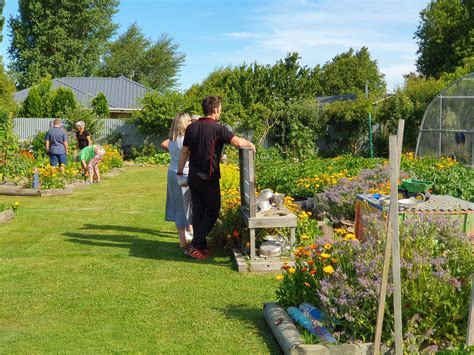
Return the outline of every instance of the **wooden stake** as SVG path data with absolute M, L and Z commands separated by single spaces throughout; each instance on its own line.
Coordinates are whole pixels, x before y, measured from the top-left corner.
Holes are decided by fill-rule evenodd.
M 470 346 L 474 346 L 474 274 L 471 274 L 471 293 L 470 306 L 468 324 L 467 334 L 466 341 L 466 345 Z
M 392 269 L 394 289 L 394 304 L 395 336 L 395 349 L 397 355 L 403 355 L 402 325 L 401 304 L 401 286 L 400 263 L 399 227 L 398 218 L 398 191 L 396 187 L 398 186 L 398 175 L 399 150 L 396 136 L 389 136 L 389 150 L 391 170 L 391 180 L 390 216 L 389 214 L 391 228 L 392 250 Z
M 392 246 L 391 234 L 389 234 L 390 228 L 390 206 L 388 210 L 388 215 L 386 220 L 384 237 L 385 243 L 384 263 L 383 268 L 377 315 L 376 329 L 373 354 L 375 355 L 380 352 L 381 340 L 383 325 L 384 314 L 389 271 Z M 404 120 L 399 120 L 398 125 L 397 137 L 398 151 L 397 168 L 399 169 L 401 161 L 401 156 L 404 131 Z

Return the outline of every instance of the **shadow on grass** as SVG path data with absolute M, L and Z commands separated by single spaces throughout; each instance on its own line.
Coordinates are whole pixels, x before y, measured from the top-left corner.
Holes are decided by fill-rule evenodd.
M 84 230 L 110 230 L 123 232 L 140 233 L 153 235 L 168 238 L 172 237 L 177 238 L 177 231 L 161 231 L 152 229 L 132 227 L 128 226 L 104 225 L 90 224 L 86 224 L 79 229 Z
M 235 320 L 235 319 L 243 321 L 247 323 L 252 327 L 257 328 L 259 335 L 263 340 L 267 346 L 270 354 L 283 354 L 276 340 L 273 336 L 270 329 L 267 325 L 264 319 L 263 312 L 263 304 L 261 308 L 253 308 L 244 304 L 239 305 L 230 305 L 225 308 L 218 308 L 217 310 L 223 313 L 225 317 L 231 320 Z
M 83 233 L 77 232 L 66 232 L 61 235 L 68 237 L 67 241 L 74 243 L 96 247 L 128 248 L 130 257 L 160 260 L 168 260 L 207 264 L 222 266 L 232 268 L 233 262 L 227 259 L 228 255 L 221 251 L 212 252 L 209 258 L 205 260 L 196 260 L 184 255 L 184 250 L 178 247 L 178 240 L 177 238 L 172 242 L 141 238 L 135 234 L 144 233 L 152 230 L 123 226 L 101 225 L 94 225 L 88 224 L 81 228 L 88 231 Z M 129 232 L 132 234 L 106 234 L 102 232 L 106 230 L 124 232 Z M 170 238 L 170 236 L 153 230 L 153 235 L 162 238 Z

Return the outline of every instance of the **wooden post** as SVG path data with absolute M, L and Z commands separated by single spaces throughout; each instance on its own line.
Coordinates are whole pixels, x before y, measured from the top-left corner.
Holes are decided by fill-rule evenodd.
M 466 345 L 470 346 L 474 346 L 474 274 L 471 274 L 471 293 L 470 306 L 468 324 L 467 334 L 466 341 Z
M 385 242 L 385 248 L 384 261 L 378 308 L 375 337 L 373 354 L 375 355 L 379 353 L 381 344 L 381 337 L 383 325 L 384 314 L 389 271 L 392 246 L 391 234 L 389 234 L 390 228 L 390 208 L 389 206 L 388 216 L 386 221 L 384 238 Z M 398 149 L 398 161 L 397 166 L 399 170 L 400 165 L 404 131 L 404 120 L 399 120 L 398 125 L 397 137 Z
M 395 336 L 395 349 L 397 355 L 403 355 L 403 349 L 402 326 L 401 303 L 401 286 L 400 263 L 399 227 L 398 218 L 398 191 L 396 187 L 398 186 L 398 171 L 399 153 L 397 137 L 393 135 L 389 137 L 389 151 L 391 171 L 390 178 L 391 186 L 390 213 L 389 218 L 390 218 L 392 246 L 392 269 L 394 288 L 394 304 Z

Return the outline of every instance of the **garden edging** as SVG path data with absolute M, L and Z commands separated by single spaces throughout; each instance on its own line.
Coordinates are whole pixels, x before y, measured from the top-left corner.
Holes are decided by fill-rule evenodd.
M 355 344 L 325 345 L 321 344 L 304 344 L 303 338 L 290 317 L 284 309 L 276 303 L 264 303 L 264 317 L 274 336 L 278 342 L 284 354 L 289 355 L 311 354 L 318 355 L 368 355 L 373 353 L 373 343 Z M 388 349 L 382 349 L 381 354 L 392 354 L 392 350 Z
M 15 214 L 13 210 L 11 209 L 7 209 L 7 210 L 0 212 L 0 224 L 3 224 L 8 222 L 14 218 Z
M 24 188 L 20 186 L 14 185 L 0 185 L 0 195 L 19 196 L 37 196 L 46 197 L 68 195 L 72 194 L 73 189 L 80 188 L 88 186 L 84 181 L 76 181 L 72 183 L 67 185 L 66 185 L 64 189 L 49 189 L 45 190 L 28 188 Z M 102 176 L 112 177 L 116 176 L 124 170 L 120 168 L 115 168 L 106 173 Z

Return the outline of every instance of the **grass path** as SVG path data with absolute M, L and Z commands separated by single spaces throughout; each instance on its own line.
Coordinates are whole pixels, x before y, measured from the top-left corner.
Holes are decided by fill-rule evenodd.
M 14 221 L 0 227 L 0 353 L 86 353 L 111 352 L 246 354 L 264 353 L 279 353 L 278 346 L 263 321 L 262 304 L 275 299 L 276 282 L 272 276 L 237 273 L 228 254 L 214 255 L 207 261 L 194 261 L 185 256 L 179 248 L 174 224 L 164 222 L 164 214 L 166 183 L 166 169 L 151 167 L 127 167 L 123 173 L 113 178 L 105 178 L 101 184 L 74 191 L 74 195 L 48 198 L 0 196 L 0 203 L 20 201 L 21 205 Z

